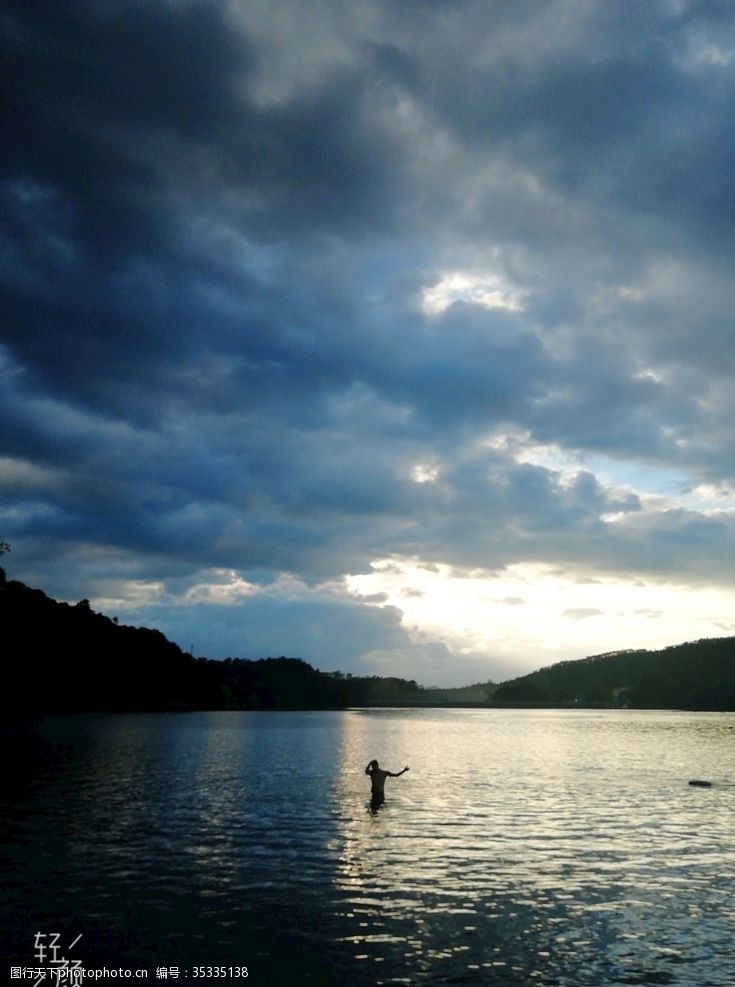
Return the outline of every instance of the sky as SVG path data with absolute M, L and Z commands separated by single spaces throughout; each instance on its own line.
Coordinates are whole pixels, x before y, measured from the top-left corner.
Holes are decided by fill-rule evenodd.
M 9 576 L 133 624 L 157 627 L 184 648 L 209 657 L 294 655 L 326 670 L 399 675 L 437 686 L 506 679 L 565 658 L 735 634 L 735 111 L 735 11 L 729 2 L 578 0 L 351 0 L 77 0 L 68 4 L 5 0 L 0 18 L 0 55 L 5 72 L 0 194 L 0 537 L 13 546 L 3 561 Z

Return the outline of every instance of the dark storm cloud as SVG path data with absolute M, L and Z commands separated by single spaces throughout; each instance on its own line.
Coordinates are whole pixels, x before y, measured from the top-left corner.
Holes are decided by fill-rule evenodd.
M 4 21 L 5 54 L 13 101 L 5 117 L 4 208 L 6 338 L 18 353 L 61 392 L 114 403 L 114 383 L 165 387 L 165 369 L 206 352 L 213 330 L 227 339 L 235 330 L 196 290 L 205 284 L 249 299 L 236 321 L 240 352 L 252 349 L 255 363 L 284 358 L 282 342 L 267 343 L 269 307 L 260 287 L 242 272 L 235 274 L 185 244 L 180 235 L 181 220 L 203 207 L 215 225 L 221 211 L 258 241 L 358 224 L 375 214 L 396 158 L 389 133 L 377 131 L 360 119 L 365 85 L 355 72 L 328 79 L 286 106 L 265 113 L 248 100 L 247 77 L 256 58 L 246 37 L 226 17 L 224 5 L 214 3 L 82 5 L 49 13 L 43 5 L 17 5 Z
M 540 442 L 553 451 L 682 472 L 684 490 L 706 481 L 727 496 L 735 471 L 729 374 L 733 368 L 732 285 L 735 22 L 730 5 L 687 3 L 357 3 L 349 13 L 333 3 L 85 2 L 72 4 L 8 3 L 0 23 L 7 92 L 0 177 L 1 536 L 9 538 L 33 575 L 48 569 L 63 596 L 62 558 L 91 574 L 107 560 L 110 575 L 144 583 L 229 566 L 264 584 L 286 570 L 312 582 L 367 570 L 372 559 L 393 555 L 494 571 L 520 560 L 703 580 L 730 578 L 726 560 L 735 536 L 732 513 L 699 513 L 692 504 L 652 506 L 631 489 L 619 490 L 579 464 L 572 472 L 528 461 L 523 448 Z M 427 310 L 425 291 L 439 293 L 452 271 L 472 275 L 478 287 Z M 247 605 L 254 640 L 277 616 L 255 597 Z M 364 649 L 380 653 L 409 646 L 380 632 Z M 90 595 L 77 577 L 66 577 L 69 595 Z
M 186 314 L 176 291 L 184 270 L 175 272 L 173 246 L 166 232 L 172 186 L 161 179 L 167 160 L 145 160 L 148 140 L 207 140 L 220 113 L 231 118 L 233 72 L 246 61 L 243 49 L 233 47 L 217 6 L 210 4 L 186 5 L 176 10 L 167 5 L 78 5 L 51 9 L 43 4 L 17 4 L 5 20 L 5 56 L 14 101 L 4 119 L 4 145 L 11 150 L 4 160 L 4 233 L 18 259 L 5 278 L 6 333 L 15 350 L 58 391 L 87 399 L 99 388 L 99 376 L 118 383 L 163 360 L 170 351 L 174 326 Z

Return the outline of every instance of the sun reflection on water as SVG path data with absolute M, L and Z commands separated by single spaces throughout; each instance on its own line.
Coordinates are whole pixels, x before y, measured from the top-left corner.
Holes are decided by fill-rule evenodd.
M 732 736 L 733 717 L 704 717 L 695 724 L 676 714 L 441 711 L 372 711 L 351 713 L 344 723 L 340 802 L 355 803 L 367 790 L 359 766 L 375 755 L 392 770 L 408 760 L 413 771 L 401 779 L 387 779 L 387 801 L 378 814 L 344 814 L 340 829 L 341 848 L 334 881 L 337 917 L 346 927 L 338 939 L 352 948 L 355 965 L 389 961 L 410 979 L 440 980 L 459 976 L 504 982 L 585 983 L 648 982 L 685 984 L 720 983 L 729 929 L 735 912 L 726 899 L 721 877 L 735 861 L 729 839 L 731 797 L 724 788 L 717 802 L 703 804 L 686 790 L 686 779 L 704 755 L 720 766 Z

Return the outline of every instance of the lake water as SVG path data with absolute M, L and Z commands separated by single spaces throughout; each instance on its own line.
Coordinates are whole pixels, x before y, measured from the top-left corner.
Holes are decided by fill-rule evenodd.
M 521 984 L 562 985 L 661 984 L 723 987 L 735 984 L 735 821 L 735 715 L 636 711 L 358 710 L 345 712 L 148 714 L 53 717 L 5 741 L 2 895 L 3 965 L 37 966 L 34 935 L 58 933 L 66 955 L 90 968 L 146 968 L 153 983 L 158 969 L 179 967 L 177 983 L 224 984 Z M 385 805 L 373 811 L 364 766 L 374 756 L 389 770 L 412 769 L 401 778 L 387 780 Z M 205 966 L 247 966 L 249 978 L 208 975 Z M 690 778 L 712 779 L 710 790 L 688 787 Z

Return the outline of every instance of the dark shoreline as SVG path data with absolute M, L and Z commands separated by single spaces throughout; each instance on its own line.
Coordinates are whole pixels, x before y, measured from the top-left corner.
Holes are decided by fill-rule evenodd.
M 416 681 L 397 677 L 321 671 L 302 659 L 284 656 L 255 659 L 194 657 L 154 629 L 124 625 L 92 610 L 87 599 L 70 607 L 16 581 L 8 581 L 0 567 L 0 618 L 7 636 L 15 642 L 5 673 L 6 687 L 0 706 L 7 719 L 77 712 L 163 712 L 245 710 L 330 710 L 355 708 L 478 709 L 643 709 L 732 712 L 735 708 L 735 637 L 702 639 L 657 650 L 625 650 L 560 662 L 499 684 L 488 681 L 461 687 L 420 686 Z

